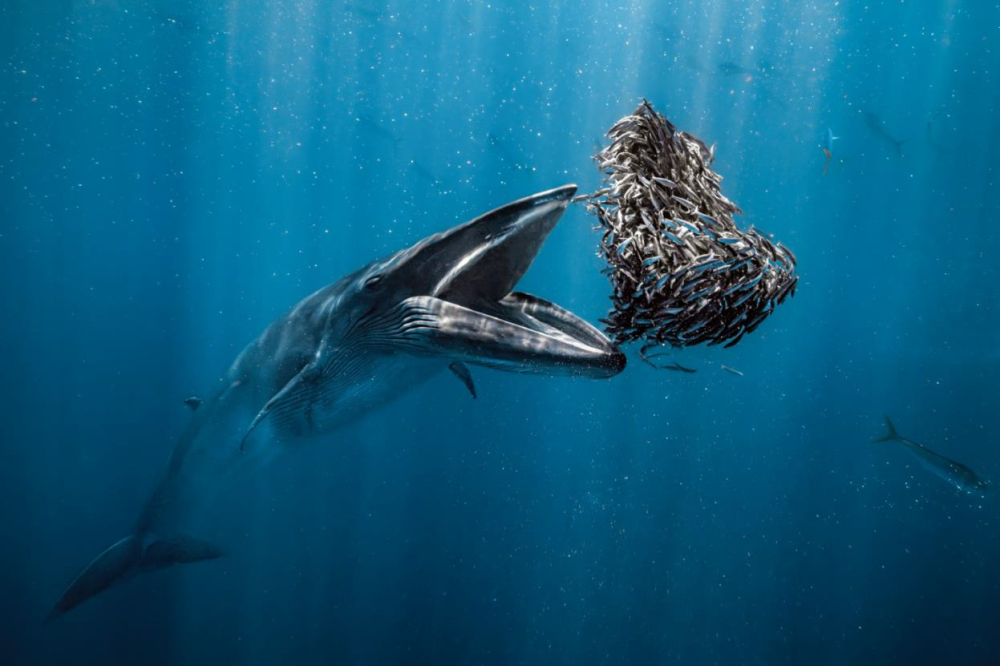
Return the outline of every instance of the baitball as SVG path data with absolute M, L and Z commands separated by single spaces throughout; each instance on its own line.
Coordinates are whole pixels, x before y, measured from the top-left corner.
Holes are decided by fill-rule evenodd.
M 752 228 L 742 232 L 732 218 L 742 211 L 721 193 L 721 176 L 711 169 L 715 151 L 695 136 L 679 130 L 644 100 L 632 114 L 620 120 L 606 133 L 611 143 L 594 157 L 604 175 L 604 187 L 585 197 L 587 209 L 595 215 L 603 232 L 600 249 L 613 290 L 611 310 L 602 322 L 607 333 L 618 344 L 642 342 L 640 353 L 645 360 L 649 351 L 659 346 L 686 347 L 700 344 L 732 346 L 758 327 L 787 297 L 794 295 L 797 281 L 795 255 L 787 248 Z

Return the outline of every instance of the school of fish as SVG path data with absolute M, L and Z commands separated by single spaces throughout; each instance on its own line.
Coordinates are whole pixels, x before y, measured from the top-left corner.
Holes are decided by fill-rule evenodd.
M 612 143 L 594 156 L 605 176 L 603 188 L 585 197 L 588 210 L 595 214 L 604 232 L 600 248 L 613 289 L 613 307 L 603 322 L 607 333 L 618 344 L 642 341 L 641 356 L 661 345 L 680 347 L 702 344 L 733 346 L 755 329 L 797 288 L 796 259 L 791 251 L 752 228 L 741 232 L 732 219 L 741 210 L 721 193 L 721 176 L 710 168 L 715 152 L 697 137 L 679 130 L 644 100 L 632 114 L 618 121 L 606 134 Z

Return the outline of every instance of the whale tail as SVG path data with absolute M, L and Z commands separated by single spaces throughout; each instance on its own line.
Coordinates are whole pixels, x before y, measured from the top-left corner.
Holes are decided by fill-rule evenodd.
M 211 543 L 184 535 L 175 535 L 170 537 L 146 541 L 137 535 L 130 535 L 115 543 L 104 551 L 80 573 L 64 592 L 48 614 L 46 621 L 50 621 L 109 588 L 142 572 L 168 567 L 174 564 L 216 559 L 222 555 L 223 551 Z
M 884 436 L 874 439 L 873 442 L 883 442 L 892 441 L 900 439 L 900 436 L 897 431 L 888 415 L 884 415 L 887 431 L 887 432 Z

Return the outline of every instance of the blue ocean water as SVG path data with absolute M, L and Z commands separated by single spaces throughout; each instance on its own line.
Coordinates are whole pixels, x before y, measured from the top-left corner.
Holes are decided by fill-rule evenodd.
M 997 184 L 1000 8 L 983 1 L 777 3 L 677 2 L 183 2 L 100 0 L 33 3 L 15 0 L 0 5 L 0 338 L 4 367 L 0 403 L 0 661 L 13 664 L 388 663 L 535 664 L 1000 664 L 1000 499 L 963 495 L 925 470 L 896 443 L 873 444 L 889 413 L 903 434 L 989 478 L 1000 479 L 1000 289 Z M 610 380 L 522 376 L 475 368 L 476 400 L 448 373 L 353 426 L 280 457 L 205 507 L 226 557 L 135 577 L 45 626 L 46 612 L 81 568 L 130 529 L 190 415 L 183 398 L 210 393 L 241 348 L 302 297 L 369 261 L 514 199 L 572 181 L 593 192 L 601 178 L 591 158 L 608 127 L 645 97 L 682 128 L 714 144 L 725 193 L 745 211 L 739 222 L 766 230 L 797 253 L 801 278 L 797 295 L 734 349 L 692 348 L 675 356 L 693 375 L 653 370 L 631 353 L 627 370 Z M 572 205 L 518 288 L 548 298 L 595 323 L 609 308 L 593 217 Z M 826 176 L 821 146 L 828 127 L 837 136 Z

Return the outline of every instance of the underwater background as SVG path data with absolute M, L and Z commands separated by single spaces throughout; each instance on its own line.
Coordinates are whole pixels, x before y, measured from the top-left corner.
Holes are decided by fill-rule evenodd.
M 0 391 L 0 661 L 7 664 L 342 663 L 580 664 L 1000 664 L 1000 497 L 964 495 L 926 471 L 896 443 L 873 443 L 889 413 L 902 434 L 993 479 L 1000 479 L 1000 242 L 997 180 L 1000 10 L 994 2 L 448 2 L 166 2 L 9 0 L 0 5 L 0 333 L 4 382 Z M 474 368 L 478 400 L 447 374 L 351 427 L 276 460 L 235 497 L 221 497 L 218 533 L 227 557 L 135 578 L 43 626 L 50 605 L 86 563 L 129 530 L 190 414 L 182 399 L 207 393 L 244 345 L 300 298 L 367 262 L 513 199 L 570 182 L 591 193 L 601 181 L 592 157 L 609 127 L 645 97 L 682 129 L 714 144 L 724 191 L 753 223 L 796 251 L 801 277 L 797 295 L 736 347 L 684 349 L 674 358 L 697 373 L 655 371 L 630 350 L 629 368 L 609 381 L 521 376 Z M 550 299 L 595 323 L 609 307 L 593 216 L 573 205 L 518 288 Z M 822 146 L 828 128 L 837 136 L 826 176 Z

